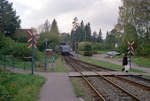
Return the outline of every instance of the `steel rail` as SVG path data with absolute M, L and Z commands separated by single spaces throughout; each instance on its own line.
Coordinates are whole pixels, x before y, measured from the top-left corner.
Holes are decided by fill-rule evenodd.
M 131 93 L 127 90 L 123 88 L 117 84 L 115 83 L 111 80 L 103 76 L 98 74 L 95 70 L 92 69 L 87 66 L 83 65 L 80 63 L 78 62 L 80 61 L 76 62 L 77 64 L 83 66 L 89 70 L 95 72 L 98 76 L 102 78 L 109 83 L 118 88 L 125 93 L 133 98 L 134 100 L 139 101 L 140 101 L 140 99 Z M 100 79 L 100 78 L 99 77 L 99 79 Z
M 64 57 L 65 60 L 75 71 L 80 73 L 82 78 L 88 85 L 92 90 L 94 93 L 94 95 L 98 96 L 96 98 L 97 101 L 106 101 L 102 94 L 90 83 L 90 81 L 83 76 L 83 72 L 82 74 L 78 69 L 75 68 L 71 62 L 70 62 L 65 58 Z

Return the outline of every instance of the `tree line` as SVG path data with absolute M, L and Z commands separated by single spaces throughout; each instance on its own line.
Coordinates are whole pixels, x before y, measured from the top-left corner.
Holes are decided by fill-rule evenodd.
M 72 25 L 73 23 L 73 27 L 71 31 L 71 40 L 73 47 L 75 44 L 75 42 L 81 42 L 86 41 L 96 43 L 97 42 L 98 43 L 102 43 L 103 42 L 101 29 L 100 28 L 98 35 L 96 31 L 95 30 L 92 34 L 90 23 L 89 22 L 86 24 L 85 25 L 83 19 L 80 24 L 79 22 L 78 24 L 78 19 L 76 16 L 73 20 Z

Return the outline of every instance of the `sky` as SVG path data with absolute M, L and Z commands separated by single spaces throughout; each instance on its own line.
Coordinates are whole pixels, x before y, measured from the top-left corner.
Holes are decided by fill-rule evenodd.
M 42 24 L 43 24 L 48 18 L 51 23 L 55 17 L 58 24 L 59 31 L 62 32 L 71 32 L 72 26 L 72 24 L 74 17 L 78 17 L 80 23 L 82 19 L 86 25 L 86 23 L 90 22 L 91 26 L 92 32 L 95 31 L 99 32 L 100 27 L 101 28 L 103 35 L 103 37 L 105 37 L 107 31 L 111 31 L 111 29 L 113 29 L 115 24 L 117 23 L 118 15 L 119 10 L 118 7 L 121 6 L 121 0 L 10 0 L 8 1 L 13 2 L 13 6 L 17 13 L 17 15 L 19 15 L 22 22 L 21 23 L 21 27 L 24 28 L 29 28 L 33 27 L 37 28 L 38 26 Z

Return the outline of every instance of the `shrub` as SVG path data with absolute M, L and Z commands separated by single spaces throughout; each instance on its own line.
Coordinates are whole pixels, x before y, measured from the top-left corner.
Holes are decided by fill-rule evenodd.
M 16 43 L 13 50 L 13 55 L 16 57 L 23 57 L 21 58 L 26 57 L 31 57 L 32 55 L 32 48 L 27 48 L 27 44 L 23 43 L 20 43 L 16 42 Z M 35 59 L 39 59 L 41 56 L 40 50 L 39 52 L 36 48 L 34 52 L 35 54 L 34 53 Z
M 80 50 L 79 54 L 80 53 L 83 55 L 87 56 L 91 56 L 92 54 L 92 43 L 88 42 L 83 42 L 79 43 L 79 52 Z
M 2 37 L 4 38 L 0 38 L 0 54 L 7 55 L 11 55 L 13 50 L 13 47 L 15 43 L 11 38 L 7 37 Z

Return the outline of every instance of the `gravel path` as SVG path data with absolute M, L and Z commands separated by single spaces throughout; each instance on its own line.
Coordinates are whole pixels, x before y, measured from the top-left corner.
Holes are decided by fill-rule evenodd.
M 94 55 L 90 58 L 96 59 L 101 61 L 108 62 L 113 64 L 122 65 L 122 60 L 117 59 L 105 58 L 107 55 L 105 54 L 97 54 L 95 55 Z M 145 67 L 139 66 L 135 64 L 132 64 L 132 68 L 142 70 L 148 73 L 150 73 L 150 67 Z

